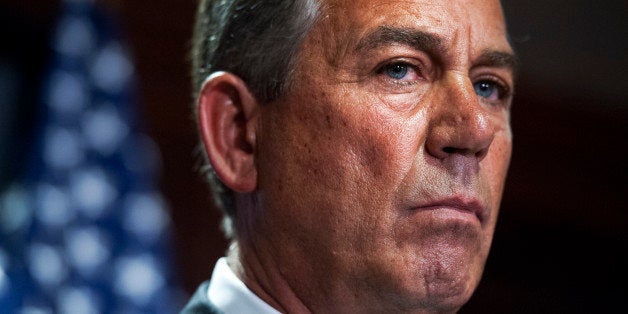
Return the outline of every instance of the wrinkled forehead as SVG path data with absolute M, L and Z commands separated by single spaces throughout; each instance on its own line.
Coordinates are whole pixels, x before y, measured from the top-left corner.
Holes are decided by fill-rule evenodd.
M 498 0 L 322 0 L 323 16 L 339 26 L 353 22 L 363 23 L 368 22 L 408 22 L 412 21 L 417 22 L 426 27 L 445 28 L 480 21 L 487 23 L 485 26 L 503 28 L 504 23 L 501 5 Z
M 508 51 L 512 50 L 508 42 L 505 23 L 500 2 L 496 0 L 323 0 L 320 18 L 312 31 L 320 35 L 317 41 L 329 52 L 336 54 L 356 46 L 361 38 L 381 26 L 390 26 L 402 28 L 411 28 L 437 35 L 446 41 L 464 41 L 468 43 L 470 49 L 482 50 L 487 48 Z

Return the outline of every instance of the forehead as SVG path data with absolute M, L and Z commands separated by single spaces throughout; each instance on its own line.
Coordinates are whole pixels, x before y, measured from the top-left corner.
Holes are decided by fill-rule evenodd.
M 357 45 L 361 39 L 382 26 L 389 26 L 407 29 L 411 28 L 435 35 L 442 39 L 445 44 L 456 50 L 463 49 L 462 45 L 466 45 L 465 49 L 469 54 L 478 53 L 487 49 L 505 51 L 512 51 L 507 39 L 506 29 L 501 7 L 499 0 L 356 0 L 325 0 L 321 17 L 313 31 L 320 33 L 322 43 L 328 52 L 334 51 L 338 53 Z

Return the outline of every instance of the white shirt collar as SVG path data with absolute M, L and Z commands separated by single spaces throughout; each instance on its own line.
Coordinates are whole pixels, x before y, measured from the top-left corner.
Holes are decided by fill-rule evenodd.
M 246 286 L 234 273 L 228 265 L 225 257 L 218 260 L 212 274 L 207 294 L 209 299 L 213 305 L 226 314 L 240 313 L 281 314 L 261 299 L 246 287 Z

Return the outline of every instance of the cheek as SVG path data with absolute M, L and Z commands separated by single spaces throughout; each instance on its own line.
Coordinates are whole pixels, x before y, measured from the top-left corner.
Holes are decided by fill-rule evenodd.
M 417 153 L 421 136 L 417 136 L 417 125 L 421 115 L 414 115 L 409 119 L 381 104 L 373 103 L 373 99 L 361 99 L 354 95 L 341 95 L 343 97 L 331 97 L 322 94 L 313 102 L 283 105 L 280 109 L 269 112 L 263 120 L 259 149 L 260 189 L 266 191 L 271 209 L 289 206 L 294 209 L 288 214 L 304 222 L 303 228 L 324 228 L 328 230 L 344 230 L 348 234 L 360 231 L 363 226 L 372 226 L 382 232 L 393 223 L 391 215 L 386 215 L 387 211 L 393 212 L 394 194 L 405 175 L 409 170 Z M 310 96 L 300 99 L 315 99 Z
M 486 170 L 484 173 L 485 177 L 483 181 L 489 184 L 492 208 L 499 208 L 509 165 L 512 151 L 512 137 L 509 128 L 497 133 L 492 143 L 488 154 L 481 164 Z
M 347 183 L 357 189 L 356 194 L 358 198 L 354 201 L 366 210 L 375 206 L 375 210 L 394 210 L 395 196 L 403 180 L 411 170 L 424 142 L 425 132 L 421 132 L 425 127 L 424 115 L 415 113 L 411 114 L 398 112 L 380 99 L 369 98 L 364 100 L 359 99 L 343 110 L 332 115 L 343 120 L 343 129 L 335 134 L 338 145 L 332 149 L 331 154 L 327 156 L 331 162 L 338 153 L 348 156 L 347 160 L 353 164 L 336 165 L 343 170 L 340 176 L 347 179 Z
M 397 189 L 403 179 L 411 169 L 423 146 L 427 132 L 426 109 L 417 105 L 418 100 L 407 95 L 393 95 L 389 97 L 369 93 L 362 99 L 353 106 L 346 109 L 353 112 L 346 112 L 343 116 L 351 116 L 351 134 L 348 145 L 352 152 L 358 159 L 367 180 L 383 192 L 388 188 Z

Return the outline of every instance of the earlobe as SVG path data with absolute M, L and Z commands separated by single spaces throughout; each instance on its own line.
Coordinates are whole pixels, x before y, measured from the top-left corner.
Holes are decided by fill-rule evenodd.
M 238 77 L 228 72 L 217 72 L 209 76 L 202 86 L 198 99 L 198 117 L 205 150 L 212 166 L 218 176 L 226 186 L 237 192 L 243 193 L 255 191 L 257 184 L 257 175 L 254 159 L 255 135 L 259 113 L 257 101 L 249 90 L 247 85 Z

